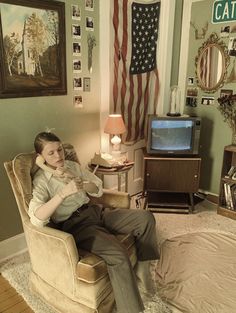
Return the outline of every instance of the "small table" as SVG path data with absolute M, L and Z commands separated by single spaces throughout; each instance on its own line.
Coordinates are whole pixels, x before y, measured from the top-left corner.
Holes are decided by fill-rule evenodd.
M 121 191 L 121 178 L 124 173 L 125 177 L 125 192 L 128 192 L 128 173 L 131 168 L 133 168 L 134 164 L 134 162 L 130 162 L 122 166 L 114 167 L 110 168 L 100 167 L 100 166 L 96 168 L 95 174 L 97 174 L 101 175 L 101 178 L 104 184 L 104 176 L 107 175 L 117 175 L 118 177 L 118 191 Z M 89 164 L 88 165 L 89 169 L 93 171 L 95 170 L 96 166 L 97 165 Z

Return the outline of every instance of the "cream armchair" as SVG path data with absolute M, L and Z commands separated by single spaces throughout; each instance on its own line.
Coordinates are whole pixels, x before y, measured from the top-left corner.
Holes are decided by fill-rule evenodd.
M 58 311 L 62 313 L 111 313 L 114 302 L 114 298 L 105 263 L 102 259 L 86 251 L 83 251 L 77 248 L 72 235 L 50 227 L 37 227 L 31 224 L 27 212 L 29 202 L 32 196 L 32 178 L 37 169 L 35 162 L 35 153 L 18 154 L 12 161 L 4 163 L 20 213 L 31 262 L 30 285 L 32 291 L 38 294 L 49 304 Z M 113 192 L 104 190 L 104 195 L 98 199 L 91 199 L 92 202 L 98 202 L 110 207 L 120 207 L 126 209 L 130 207 L 130 198 L 127 193 L 119 192 Z M 136 261 L 136 253 L 134 243 L 134 238 L 130 235 L 118 235 L 119 240 L 121 240 L 128 250 L 132 264 L 135 265 Z M 75 151 L 71 145 L 64 145 L 67 160 L 68 159 L 78 161 Z

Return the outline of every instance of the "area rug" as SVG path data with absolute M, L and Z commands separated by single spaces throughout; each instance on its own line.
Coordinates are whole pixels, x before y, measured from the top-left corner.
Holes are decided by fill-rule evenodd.
M 28 253 L 24 253 L 5 262 L 0 267 L 0 271 L 3 277 L 9 281 L 9 282 L 16 290 L 25 300 L 35 313 L 56 313 L 58 312 L 47 305 L 38 297 L 30 291 L 28 282 L 29 282 L 30 265 Z M 141 287 L 140 288 L 141 296 L 144 302 L 145 308 L 144 313 L 171 313 L 172 311 L 161 299 L 157 293 L 152 297 L 144 293 Z M 114 312 L 110 313 L 115 313 L 115 309 Z
M 162 259 L 157 267 L 157 274 L 163 275 L 162 269 L 164 270 L 163 264 L 169 264 L 169 266 L 174 265 L 175 255 L 168 260 L 169 253 L 162 252 L 168 247 L 172 251 L 181 252 L 177 245 L 174 250 L 170 244 L 174 244 L 177 237 L 195 233 L 214 233 L 224 235 L 236 235 L 236 221 L 230 219 L 217 214 L 215 205 L 208 201 L 204 200 L 195 206 L 195 210 L 193 214 L 186 214 L 154 213 L 157 227 L 157 241 L 161 251 L 162 258 L 166 257 L 168 259 Z M 43 302 L 40 298 L 30 292 L 28 285 L 30 266 L 28 253 L 25 253 L 6 262 L 0 266 L 0 272 L 23 297 L 35 313 L 58 313 Z M 155 296 L 151 297 L 146 295 L 140 290 L 145 306 L 145 313 L 194 313 L 183 308 L 180 311 L 181 306 L 178 297 L 173 302 L 173 297 L 164 292 L 167 286 L 162 275 L 161 283 L 159 278 L 155 276 L 157 284 L 160 288 Z M 184 255 L 180 257 L 180 271 L 185 272 L 186 266 L 189 262 Z M 209 308 L 208 310 L 201 310 L 196 313 L 216 313 Z M 193 269 L 195 265 L 194 255 L 188 255 L 191 259 Z M 227 311 L 220 311 L 220 313 L 236 313 L 236 308 L 233 312 Z M 198 301 L 197 297 L 191 296 L 191 301 Z M 227 267 L 227 264 L 223 263 L 222 268 Z M 201 257 L 204 261 L 204 250 Z M 153 276 L 156 271 L 153 269 Z M 205 292 L 203 289 L 199 291 Z M 167 305 L 164 301 L 168 301 Z M 201 264 L 198 261 L 197 265 Z M 183 247 L 181 243 L 180 247 Z M 234 271 L 236 272 L 235 266 Z M 161 296 L 163 297 L 161 301 Z

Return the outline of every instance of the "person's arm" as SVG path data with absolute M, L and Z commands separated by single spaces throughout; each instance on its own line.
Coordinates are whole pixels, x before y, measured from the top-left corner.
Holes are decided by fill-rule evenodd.
M 37 208 L 36 212 L 35 210 L 35 215 L 38 219 L 42 220 L 46 220 L 51 217 L 51 216 L 55 211 L 58 207 L 67 197 L 76 193 L 83 188 L 83 184 L 80 179 L 73 179 L 54 196 L 48 201 L 44 204 Z
M 77 192 L 82 188 L 82 184 L 80 179 L 75 179 L 71 180 L 68 184 L 63 187 L 51 198 L 48 189 L 48 185 L 50 182 L 45 176 L 39 173 L 34 179 L 33 184 L 33 197 L 31 201 L 30 201 L 28 213 L 31 221 L 33 225 L 40 226 L 44 226 L 48 223 L 51 216 L 62 202 L 69 196 Z
M 83 182 L 83 188 L 87 193 L 92 194 L 97 194 L 99 192 L 99 188 L 98 187 L 94 182 L 84 181 Z
M 79 165 L 79 171 L 81 172 L 81 176 L 83 181 L 83 189 L 90 195 L 95 197 L 99 197 L 101 196 L 103 192 L 103 188 L 101 179 L 99 178 L 94 174 L 88 170 L 86 169 L 82 169 Z

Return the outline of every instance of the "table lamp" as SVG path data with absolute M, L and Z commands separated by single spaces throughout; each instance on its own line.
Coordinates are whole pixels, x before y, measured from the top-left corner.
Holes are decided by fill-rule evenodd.
M 125 132 L 126 130 L 122 116 L 119 114 L 110 114 L 108 117 L 108 118 L 105 125 L 104 132 L 113 136 L 111 140 L 112 146 L 112 153 L 115 154 L 120 154 L 120 147 L 121 139 L 119 135 Z

